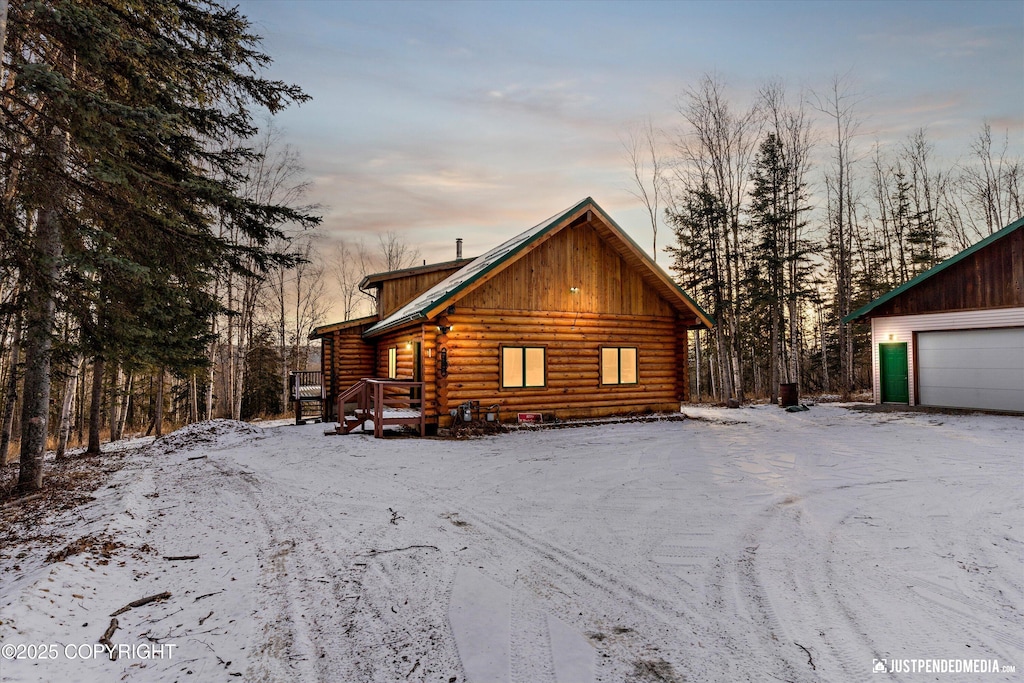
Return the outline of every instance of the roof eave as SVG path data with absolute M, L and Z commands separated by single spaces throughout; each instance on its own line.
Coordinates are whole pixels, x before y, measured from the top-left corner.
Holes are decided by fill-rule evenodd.
M 962 260 L 1010 234 L 1018 228 L 1024 227 L 1024 218 L 1023 216 L 1005 227 L 946 260 L 903 284 L 870 302 L 864 306 L 842 318 L 842 323 L 847 324 L 865 316 L 873 310 Z

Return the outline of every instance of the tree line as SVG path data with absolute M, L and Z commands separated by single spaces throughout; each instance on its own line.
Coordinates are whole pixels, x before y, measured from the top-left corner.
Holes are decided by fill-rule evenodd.
M 269 62 L 247 20 L 237 10 L 202 0 L 171 0 L 140 3 L 129 0 L 51 0 L 3 4 L 0 162 L 0 324 L 3 421 L 0 457 L 5 457 L 15 436 L 20 437 L 18 489 L 40 489 L 47 441 L 55 438 L 62 456 L 75 424 L 92 452 L 99 452 L 102 427 L 117 439 L 128 424 L 146 424 L 159 434 L 167 411 L 210 417 L 215 393 L 236 417 L 244 400 L 243 364 L 234 357 L 248 351 L 254 330 L 252 313 L 257 294 L 306 263 L 293 235 L 320 223 L 312 208 L 301 205 L 302 184 L 289 175 L 294 159 L 275 159 L 270 127 L 259 128 L 257 119 L 308 99 L 299 87 L 260 76 Z M 218 357 L 228 358 L 227 385 L 218 389 L 211 368 Z
M 795 383 L 804 391 L 844 396 L 871 386 L 869 332 L 864 325 L 842 323 L 844 316 L 1024 215 L 1021 159 L 1011 153 L 1008 133 L 1000 137 L 983 121 L 956 163 L 945 165 L 938 159 L 925 127 L 890 145 L 869 139 L 857 110 L 861 100 L 844 77 L 835 77 L 826 90 L 792 95 L 777 81 L 763 85 L 752 102 L 742 105 L 730 98 L 721 79 L 706 75 L 677 99 L 678 132 L 662 133 L 648 123 L 633 128 L 623 142 L 631 173 L 631 191 L 646 208 L 656 253 L 658 224 L 666 226 L 675 240 L 663 250 L 679 283 L 718 321 L 714 329 L 693 335 L 694 398 L 715 400 L 778 397 L 780 383 Z

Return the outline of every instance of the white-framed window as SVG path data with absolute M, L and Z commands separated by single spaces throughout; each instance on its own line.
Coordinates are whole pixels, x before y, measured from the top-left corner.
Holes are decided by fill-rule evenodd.
M 393 379 L 397 378 L 397 357 L 398 351 L 397 347 L 392 347 L 388 349 L 388 378 Z
M 501 351 L 501 368 L 502 388 L 518 388 L 541 387 L 546 386 L 546 347 L 502 346 Z
M 601 381 L 602 385 L 634 384 L 638 383 L 637 347 L 601 347 Z

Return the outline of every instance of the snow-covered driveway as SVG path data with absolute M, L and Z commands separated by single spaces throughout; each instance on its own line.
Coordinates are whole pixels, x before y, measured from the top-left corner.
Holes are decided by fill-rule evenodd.
M 1015 417 L 866 413 L 825 405 L 797 415 L 766 406 L 741 410 L 685 409 L 695 420 L 525 432 L 466 441 L 322 436 L 322 425 L 253 429 L 233 422 L 192 426 L 135 457 L 91 503 L 53 526 L 69 540 L 90 533 L 126 544 L 106 565 L 86 553 L 48 564 L 23 558 L 20 572 L 0 572 L 0 635 L 5 643 L 95 643 L 112 613 L 133 599 L 170 590 L 172 596 L 123 613 L 114 644 L 176 644 L 171 658 L 69 659 L 0 661 L 0 680 L 270 681 L 544 683 L 576 681 L 692 681 L 1013 680 L 1011 673 L 912 673 L 913 668 L 1024 666 L 1024 420 Z M 195 554 L 200 559 L 172 561 L 163 558 Z M 877 659 L 890 673 L 872 675 Z

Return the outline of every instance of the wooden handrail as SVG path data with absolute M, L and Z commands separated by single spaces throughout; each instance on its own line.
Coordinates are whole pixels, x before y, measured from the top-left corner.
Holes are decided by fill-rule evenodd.
M 323 373 L 320 371 L 291 371 L 290 376 L 292 398 L 295 400 L 321 400 L 323 397 Z M 301 395 L 300 387 L 304 386 L 312 386 L 321 387 L 320 396 L 315 397 L 305 397 Z
M 337 396 L 337 414 L 342 425 L 346 424 L 344 404 L 355 399 L 356 404 L 355 417 L 358 420 L 372 419 L 374 423 L 374 436 L 383 437 L 384 425 L 417 424 L 421 437 L 425 432 L 425 422 L 423 393 L 425 383 L 407 380 L 364 378 Z M 417 411 L 417 415 L 386 416 L 385 411 L 389 408 L 404 408 Z M 396 391 L 402 392 L 396 395 Z

